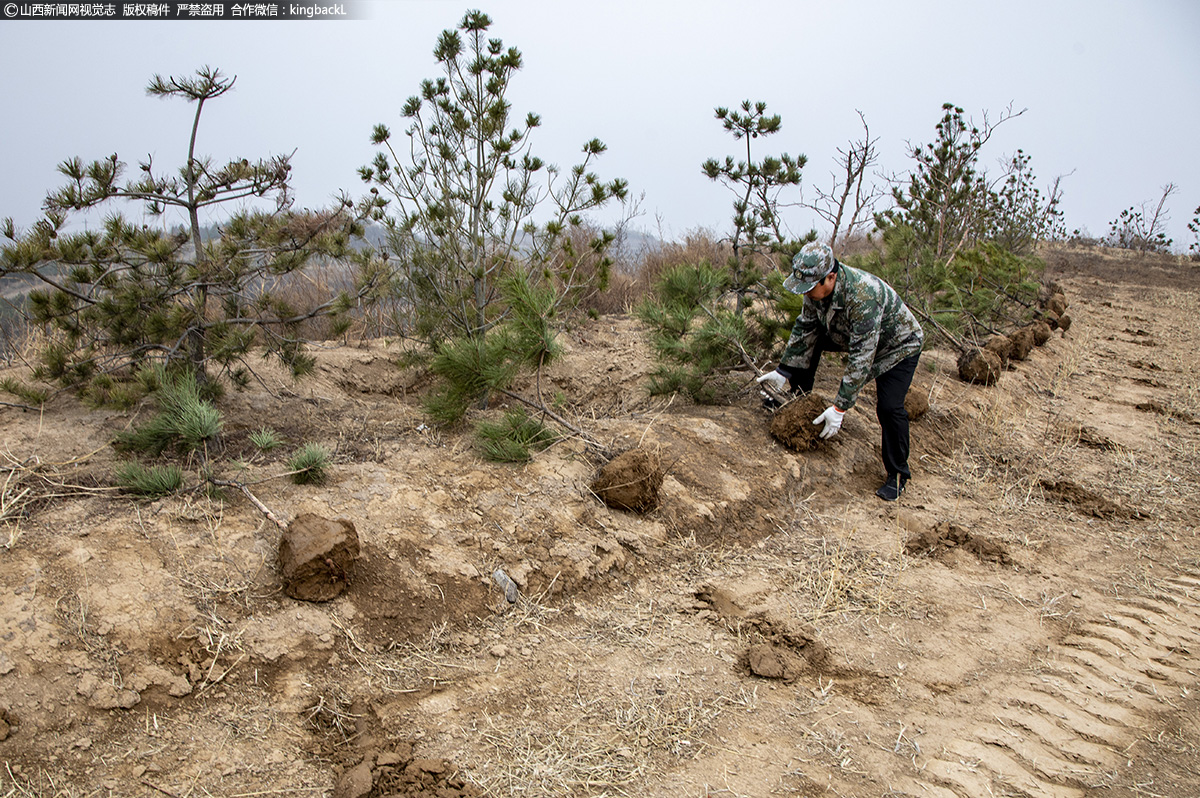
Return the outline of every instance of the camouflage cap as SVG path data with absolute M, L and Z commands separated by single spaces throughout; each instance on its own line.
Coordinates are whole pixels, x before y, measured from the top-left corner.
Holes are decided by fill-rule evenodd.
M 796 294 L 803 294 L 809 291 L 835 268 L 835 261 L 832 250 L 828 245 L 811 242 L 793 257 L 792 273 L 784 282 L 784 289 Z

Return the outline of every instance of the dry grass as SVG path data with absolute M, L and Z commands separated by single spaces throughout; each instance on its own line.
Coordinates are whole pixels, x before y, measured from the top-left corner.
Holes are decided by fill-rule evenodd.
M 364 674 L 372 690 L 395 694 L 407 694 L 430 688 L 443 688 L 477 673 L 478 669 L 474 663 L 464 664 L 462 653 L 451 649 L 447 632 L 449 626 L 444 622 L 432 626 L 428 634 L 422 641 L 395 643 L 386 651 L 374 654 L 361 644 L 354 630 L 333 612 L 330 618 L 346 638 L 346 652 Z
M 85 792 L 77 790 L 69 777 L 60 773 L 56 774 L 40 767 L 35 775 L 27 775 L 6 761 L 4 771 L 0 776 L 0 798 L 87 798 L 108 794 L 107 790 L 97 789 Z
M 237 547 L 224 530 L 224 507 L 222 503 L 207 497 L 196 499 L 184 497 L 168 500 L 152 527 L 147 525 L 139 507 L 135 509 L 138 526 L 147 540 L 154 542 L 157 537 L 166 536 L 175 554 L 173 574 L 182 586 L 182 591 L 202 613 L 215 617 L 218 607 L 229 604 L 237 605 L 248 611 L 252 609 L 254 600 L 261 597 L 255 589 L 264 590 L 260 575 L 267 566 L 264 549 L 252 546 L 250 551 Z M 198 536 L 190 526 L 198 526 L 204 531 Z M 188 547 L 199 549 L 199 554 L 187 551 Z
M 353 701 L 337 684 L 329 685 L 317 698 L 315 702 L 303 711 L 302 718 L 305 727 L 322 739 L 328 745 L 335 748 L 350 745 L 358 737 L 357 723 L 365 715 L 354 712 Z
M 1069 593 L 1042 590 L 1037 596 L 1023 596 L 1006 583 L 996 585 L 984 585 L 984 591 L 1002 600 L 1012 602 L 1025 609 L 1037 614 L 1040 625 L 1052 621 L 1067 621 L 1075 615 L 1075 610 L 1067 608 Z M 986 606 L 986 597 L 983 604 Z
M 945 476 L 957 495 L 965 500 L 986 499 L 993 505 L 996 516 L 1005 515 L 1042 501 L 1041 481 L 1057 476 L 1069 458 L 1067 452 L 1078 448 L 1077 444 L 1053 432 L 1064 425 L 1053 409 L 1046 415 L 1031 407 L 1017 408 L 1004 394 L 988 393 L 976 399 L 974 410 L 968 414 L 963 441 L 957 450 L 933 455 L 923 460 L 927 466 Z M 1039 445 L 1028 445 L 1027 436 L 1039 439 Z
M 1062 340 L 1065 345 L 1057 348 L 1055 361 L 1052 372 L 1046 386 L 1049 395 L 1054 398 L 1070 395 L 1078 391 L 1078 379 L 1086 375 L 1080 370 L 1083 363 L 1092 359 L 1095 346 L 1095 339 L 1085 335 L 1076 335 Z
M 0 523 L 7 531 L 6 549 L 11 549 L 21 537 L 21 522 L 36 509 L 63 498 L 110 493 L 119 489 L 97 485 L 94 477 L 78 474 L 78 467 L 85 463 L 95 452 L 62 463 L 44 463 L 37 454 L 19 457 L 6 448 L 0 455 Z
M 681 241 L 665 241 L 661 235 L 654 245 L 646 247 L 629 262 L 623 265 L 623 271 L 634 278 L 629 290 L 635 302 L 651 293 L 654 286 L 666 271 L 679 265 L 709 263 L 715 266 L 723 265 L 733 253 L 728 241 L 723 240 L 712 230 L 697 228 L 686 233 Z
M 644 685 L 633 683 L 623 695 L 615 695 L 599 684 L 584 684 L 581 680 L 570 704 L 540 722 L 523 719 L 513 722 L 503 717 L 488 715 L 464 732 L 483 741 L 487 747 L 475 759 L 460 761 L 486 796 L 565 796 L 586 793 L 600 795 L 638 795 L 635 785 L 653 772 L 652 765 L 659 759 L 679 759 L 699 754 L 718 717 L 731 708 L 752 709 L 757 698 L 751 694 L 706 698 L 683 687 L 678 681 L 657 681 Z
M 896 577 L 900 567 L 899 559 L 889 559 L 876 552 L 857 548 L 843 540 L 823 537 L 806 541 L 806 552 L 791 565 L 795 570 L 794 579 L 787 586 L 789 593 L 795 596 L 799 618 L 808 623 L 815 623 L 835 616 L 897 614 L 905 613 L 906 601 L 904 593 L 896 588 Z
M 642 601 L 627 593 L 625 596 L 616 596 L 602 603 L 574 602 L 574 614 L 583 624 L 583 629 L 574 637 L 591 648 L 601 645 L 628 647 L 638 647 L 648 644 L 655 632 L 664 630 L 669 623 L 660 606 L 653 598 Z

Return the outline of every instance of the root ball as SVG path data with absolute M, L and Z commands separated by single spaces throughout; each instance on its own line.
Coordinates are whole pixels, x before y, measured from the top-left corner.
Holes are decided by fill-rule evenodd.
M 997 382 L 1002 371 L 1000 358 L 993 352 L 981 349 L 973 349 L 963 353 L 959 358 L 957 363 L 960 378 L 964 381 L 971 383 L 985 385 L 992 385 Z
M 331 520 L 315 514 L 307 513 L 299 516 L 288 525 L 281 537 L 278 554 L 279 566 L 285 594 L 295 599 L 318 602 L 333 599 L 342 593 L 349 583 L 360 548 L 359 539 L 354 525 L 346 519 Z
M 1000 359 L 1002 368 L 1007 368 L 1010 360 L 1013 354 L 1013 343 L 1011 339 L 1003 335 L 992 335 L 985 343 L 984 350 L 989 351 L 997 355 Z
M 802 452 L 814 449 L 821 441 L 819 436 L 822 426 L 813 424 L 813 420 L 822 414 L 829 405 L 823 397 L 810 393 L 789 403 L 774 414 L 770 428 L 771 435 L 791 449 Z
M 635 448 L 626 451 L 611 460 L 601 468 L 590 489 L 607 505 L 616 509 L 645 513 L 658 505 L 658 496 L 664 476 L 658 456 L 652 452 L 643 449 Z
M 910 389 L 905 398 L 904 406 L 910 421 L 916 421 L 927 413 L 930 405 L 926 390 L 920 389 L 914 390 Z
M 1022 361 L 1027 359 L 1035 344 L 1035 340 L 1033 332 L 1027 326 L 1016 331 L 1009 337 L 1012 344 L 1012 350 L 1010 356 L 1012 360 Z
M 1045 321 L 1036 321 L 1028 326 L 1033 335 L 1035 345 L 1042 346 L 1048 341 L 1051 336 L 1051 328 Z

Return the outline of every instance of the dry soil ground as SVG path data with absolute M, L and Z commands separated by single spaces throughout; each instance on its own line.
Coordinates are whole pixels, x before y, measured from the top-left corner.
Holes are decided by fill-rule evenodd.
M 278 474 L 293 447 L 311 439 L 337 450 L 327 484 L 301 488 L 279 478 L 254 485 L 266 505 L 291 518 L 306 511 L 353 521 L 364 545 L 351 587 L 324 605 L 283 596 L 275 563 L 279 534 L 239 493 L 140 502 L 111 491 L 112 436 L 137 414 L 90 409 L 63 395 L 38 412 L 2 409 L 4 514 L 0 554 L 0 796 L 366 796 L 404 795 L 863 796 L 1200 796 L 1200 543 L 1196 537 L 1200 506 L 1200 275 L 1192 265 L 1135 261 L 1105 252 L 1049 253 L 1051 271 L 1066 287 L 1074 323 L 987 389 L 955 380 L 953 353 L 926 352 L 916 382 L 932 408 L 913 428 L 915 481 L 896 505 L 872 495 L 881 480 L 872 398 L 866 395 L 833 442 L 807 454 L 787 451 L 768 435 L 769 418 L 750 391 L 732 406 L 700 407 L 646 396 L 647 353 L 634 320 L 604 317 L 567 335 L 567 356 L 541 383 L 580 424 L 615 450 L 639 445 L 658 453 L 667 471 L 658 508 L 642 516 L 606 508 L 588 490 L 598 465 L 579 441 L 561 441 L 523 467 L 484 463 L 466 437 L 430 430 L 419 411 L 421 375 L 395 367 L 396 350 L 383 343 L 321 349 L 319 376 L 297 385 L 273 381 L 223 400 L 227 463 L 243 459 L 250 481 Z M 289 442 L 277 453 L 255 455 L 247 434 L 267 424 Z M 490 576 L 502 567 L 521 589 L 512 605 Z M 830 360 L 817 387 L 831 394 L 839 370 Z

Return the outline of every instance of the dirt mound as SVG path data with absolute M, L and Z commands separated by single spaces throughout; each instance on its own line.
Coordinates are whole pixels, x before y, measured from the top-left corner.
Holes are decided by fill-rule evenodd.
M 664 475 L 658 456 L 652 452 L 638 448 L 626 451 L 614 458 L 601 468 L 590 488 L 604 503 L 613 508 L 642 513 L 648 512 L 657 506 Z
M 764 678 L 782 680 L 786 682 L 794 681 L 796 677 L 806 669 L 806 662 L 786 648 L 769 643 L 751 645 L 746 654 L 746 664 L 749 672 Z
M 458 769 L 446 760 L 430 758 L 414 758 L 411 743 L 400 743 L 389 750 L 369 753 L 355 766 L 344 773 L 339 779 L 333 792 L 334 798 L 365 798 L 377 796 L 435 796 L 442 798 L 468 798 L 481 795 L 481 791 L 466 782 L 458 773 Z
M 1011 565 L 1013 560 L 1006 547 L 1001 543 L 982 535 L 976 535 L 958 524 L 942 520 L 936 523 L 933 528 L 920 531 L 910 536 L 905 544 L 905 550 L 910 555 L 945 559 L 950 551 L 961 550 L 969 552 L 982 562 L 991 562 L 1003 565 Z
M 813 392 L 791 402 L 779 409 L 773 416 L 770 427 L 771 434 L 782 443 L 792 449 L 803 452 L 814 449 L 822 442 L 819 436 L 822 426 L 813 424 L 813 420 L 822 414 L 830 404 Z
M 966 382 L 984 385 L 992 385 L 997 382 L 1003 369 L 1000 357 L 993 352 L 985 349 L 973 349 L 962 353 L 958 359 L 957 364 L 960 379 Z
M 309 601 L 327 601 L 340 595 L 349 583 L 360 548 L 359 538 L 353 523 L 344 519 L 331 520 L 312 513 L 307 513 L 299 516 L 289 524 L 281 537 L 279 548 L 279 567 L 285 593 L 292 598 Z
M 1043 480 L 1040 484 L 1047 494 L 1054 498 L 1072 505 L 1085 514 L 1098 518 L 1107 519 L 1125 518 L 1130 519 L 1148 517 L 1138 510 L 1127 508 L 1118 502 L 1110 500 L 1087 489 L 1070 480 Z

